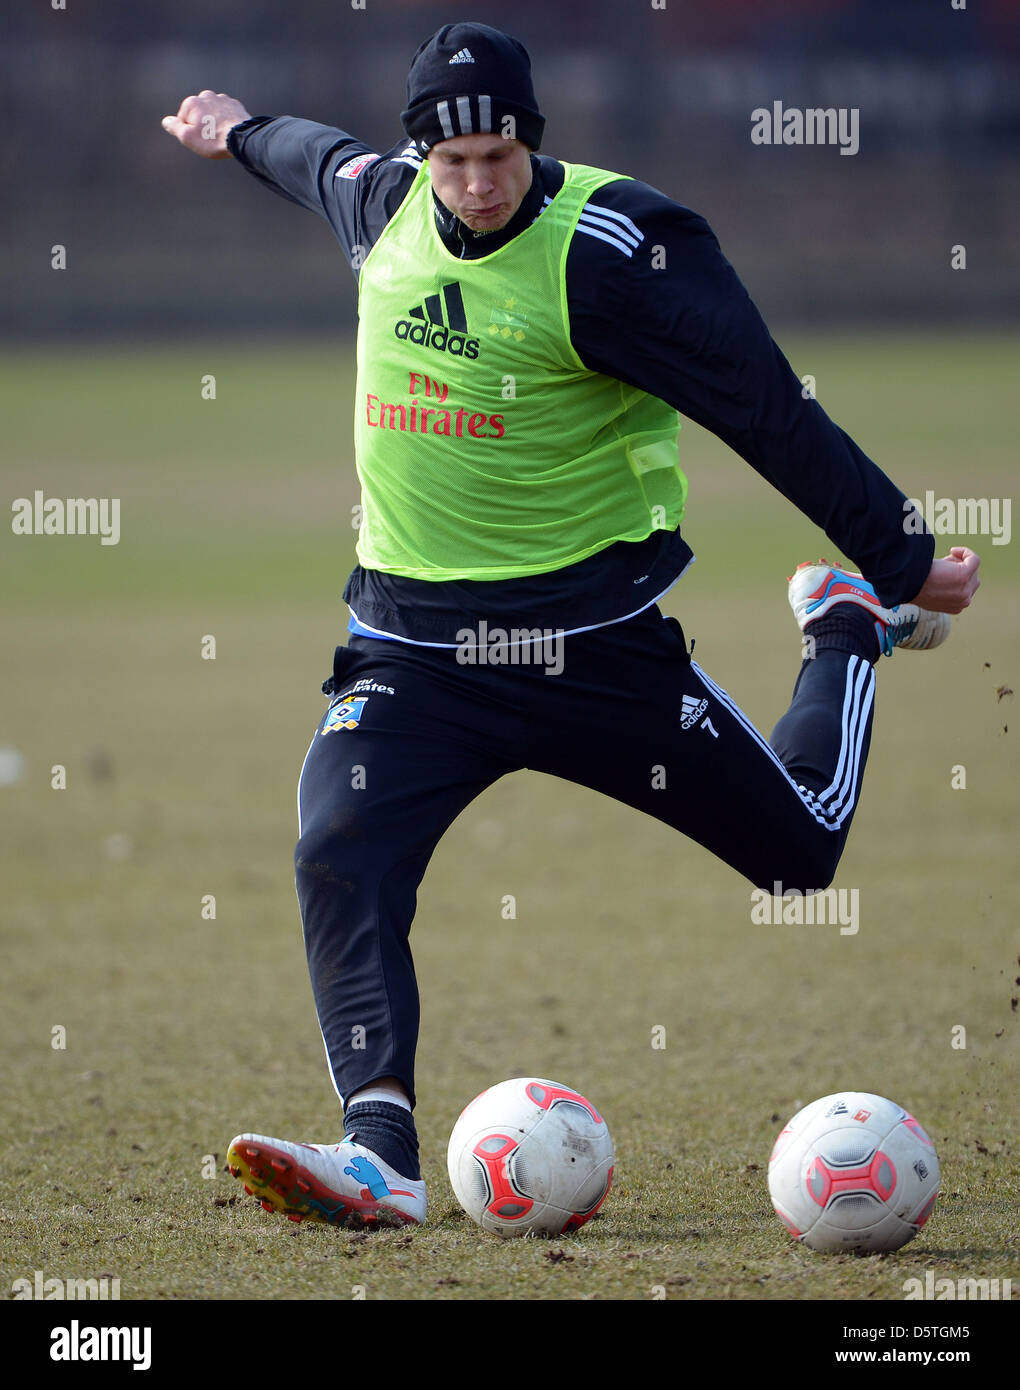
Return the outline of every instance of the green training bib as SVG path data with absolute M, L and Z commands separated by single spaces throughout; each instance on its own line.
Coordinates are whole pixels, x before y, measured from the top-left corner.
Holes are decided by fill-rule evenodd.
M 528 229 L 485 258 L 461 261 L 446 250 L 435 224 L 428 161 L 367 258 L 360 276 L 355 444 L 363 507 L 357 555 L 363 567 L 424 580 L 497 580 L 551 571 L 577 562 L 620 540 L 640 541 L 656 529 L 676 529 L 683 516 L 687 485 L 677 461 L 678 412 L 653 396 L 585 367 L 570 344 L 564 268 L 575 225 L 592 192 L 620 175 L 567 163 L 563 188 Z

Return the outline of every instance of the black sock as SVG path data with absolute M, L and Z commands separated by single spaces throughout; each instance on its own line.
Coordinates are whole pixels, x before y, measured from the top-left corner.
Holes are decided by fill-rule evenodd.
M 352 1140 L 370 1149 L 402 1176 L 413 1181 L 420 1181 L 417 1132 L 411 1112 L 400 1105 L 379 1101 L 358 1102 L 355 1097 L 344 1113 L 344 1138 Z
M 798 672 L 790 707 L 777 724 L 768 740 L 795 783 L 816 793 L 833 788 L 842 771 L 854 781 L 845 785 L 850 805 L 855 805 L 870 743 L 872 708 L 870 697 L 863 701 L 867 687 L 875 681 L 870 659 L 862 651 L 851 652 L 836 646 L 826 647 L 821 641 L 812 659 L 804 659 Z M 858 731 L 859 762 L 852 768 L 843 761 L 848 751 L 849 728 L 845 709 L 850 689 L 857 691 L 850 704 L 868 711 Z M 878 644 L 873 640 L 871 651 L 875 652 Z M 849 815 L 843 823 L 849 829 Z
M 838 650 L 862 657 L 871 662 L 877 661 L 880 654 L 879 642 L 875 629 L 875 620 L 864 609 L 852 604 L 841 604 L 838 613 L 834 611 L 810 623 L 804 633 L 805 639 L 813 639 L 814 651 L 825 650 Z

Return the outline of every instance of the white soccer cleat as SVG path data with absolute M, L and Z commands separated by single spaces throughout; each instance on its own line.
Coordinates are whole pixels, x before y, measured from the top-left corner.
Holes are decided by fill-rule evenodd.
M 951 623 L 948 614 L 927 610 L 912 604 L 902 604 L 890 609 L 883 606 L 873 588 L 861 575 L 839 570 L 823 560 L 817 563 L 807 562 L 800 564 L 789 582 L 789 601 L 802 631 L 806 631 L 811 623 L 832 611 L 837 605 L 849 603 L 864 609 L 873 617 L 880 653 L 889 656 L 894 649 L 925 650 L 941 645 L 949 635 Z
M 309 1219 L 354 1229 L 421 1224 L 426 1216 L 425 1182 L 405 1179 L 368 1148 L 346 1140 L 330 1145 L 296 1144 L 251 1133 L 238 1136 L 230 1144 L 226 1158 L 231 1174 L 242 1182 L 247 1192 L 258 1199 L 265 1210 L 281 1212 L 294 1222 Z

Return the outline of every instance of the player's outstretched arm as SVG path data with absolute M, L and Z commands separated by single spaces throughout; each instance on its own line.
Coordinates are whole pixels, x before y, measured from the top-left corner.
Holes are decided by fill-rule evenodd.
M 227 136 L 232 127 L 250 118 L 250 114 L 239 101 L 223 93 L 214 93 L 209 89 L 183 99 L 176 116 L 165 116 L 162 121 L 163 129 L 173 135 L 188 149 L 201 156 L 212 159 L 232 158 L 226 146 Z
M 948 557 L 934 560 L 926 582 L 912 602 L 925 609 L 957 615 L 969 606 L 980 583 L 977 573 L 981 561 L 976 553 L 965 547 L 952 547 Z

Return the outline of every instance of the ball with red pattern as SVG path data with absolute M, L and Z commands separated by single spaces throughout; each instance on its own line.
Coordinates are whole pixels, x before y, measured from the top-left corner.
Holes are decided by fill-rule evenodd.
M 795 1239 L 813 1249 L 826 1252 L 871 1253 L 898 1249 L 915 1236 L 928 1219 L 938 1196 L 939 1164 L 933 1142 L 912 1115 L 890 1100 L 872 1093 L 845 1092 L 821 1098 L 799 1111 L 780 1132 L 770 1156 L 768 1186 L 776 1213 Z
M 580 1092 L 543 1078 L 517 1078 L 496 1085 L 475 1098 L 462 1112 L 452 1133 L 448 1149 L 448 1170 L 453 1191 L 466 1212 L 484 1229 L 499 1236 L 558 1235 L 579 1229 L 596 1213 L 608 1193 L 613 1176 L 614 1150 L 606 1123 L 593 1105 Z

